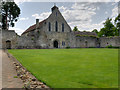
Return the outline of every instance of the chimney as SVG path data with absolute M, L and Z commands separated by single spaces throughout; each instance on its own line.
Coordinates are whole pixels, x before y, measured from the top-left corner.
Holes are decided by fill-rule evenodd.
M 39 19 L 36 19 L 36 29 L 38 29 L 39 25 Z

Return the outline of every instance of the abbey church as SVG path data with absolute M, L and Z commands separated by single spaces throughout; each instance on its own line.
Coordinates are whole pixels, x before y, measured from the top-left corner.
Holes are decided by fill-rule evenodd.
M 104 37 L 98 38 L 96 33 L 92 32 L 88 32 L 72 31 L 71 28 L 66 21 L 60 12 L 58 7 L 54 5 L 51 9 L 51 13 L 48 18 L 47 18 L 44 20 L 39 22 L 39 19 L 36 19 L 36 24 L 35 24 L 31 26 L 26 30 L 23 32 L 21 36 L 17 35 L 14 30 L 3 30 L 2 33 L 2 48 L 21 49 L 28 48 L 32 49 L 37 48 L 35 49 L 46 48 L 68 48 L 66 47 L 73 48 L 78 48 L 95 47 L 105 47 L 109 45 L 115 46 L 116 47 L 120 47 L 120 37 Z

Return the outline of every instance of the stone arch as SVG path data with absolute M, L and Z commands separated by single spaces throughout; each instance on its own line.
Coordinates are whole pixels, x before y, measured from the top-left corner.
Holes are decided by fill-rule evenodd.
M 6 42 L 6 49 L 11 49 L 11 42 L 12 41 L 8 40 Z

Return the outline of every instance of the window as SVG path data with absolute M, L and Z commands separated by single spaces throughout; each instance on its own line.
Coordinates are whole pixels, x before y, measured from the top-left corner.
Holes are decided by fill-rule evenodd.
M 63 40 L 62 42 L 62 46 L 65 46 L 65 42 Z
M 57 17 L 57 13 L 56 11 L 56 15 Z
M 62 32 L 64 32 L 64 23 L 62 23 Z
M 58 22 L 56 20 L 55 26 L 55 30 L 57 33 L 58 29 Z
M 46 25 L 46 22 L 45 23 Z
M 51 31 L 51 23 L 49 21 L 48 29 L 49 27 L 49 31 Z

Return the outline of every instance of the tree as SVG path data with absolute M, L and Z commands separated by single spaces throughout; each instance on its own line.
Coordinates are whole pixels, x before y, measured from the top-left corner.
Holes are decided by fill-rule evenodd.
M 73 30 L 74 31 L 79 31 L 76 25 Z
M 95 32 L 97 35 L 99 33 L 97 29 L 95 29 L 91 32 Z
M 99 33 L 99 36 L 114 36 L 114 30 L 112 29 L 115 29 L 114 26 L 111 21 L 113 20 L 109 18 L 107 18 L 107 20 L 103 23 L 104 25 L 103 29 L 102 27 Z
M 120 13 L 115 19 L 115 23 L 117 30 L 118 36 L 120 33 Z
M 14 3 L 16 2 L 2 2 L 1 12 L 2 18 L 2 28 L 4 29 L 8 29 L 10 25 L 11 26 L 14 27 L 14 22 L 17 22 L 17 20 L 20 14 L 20 8 Z

